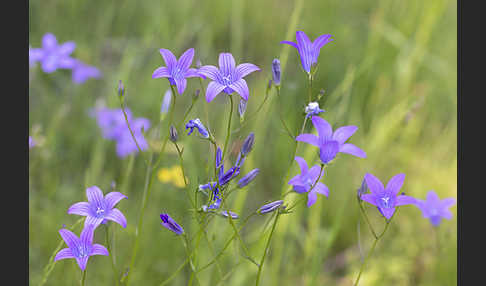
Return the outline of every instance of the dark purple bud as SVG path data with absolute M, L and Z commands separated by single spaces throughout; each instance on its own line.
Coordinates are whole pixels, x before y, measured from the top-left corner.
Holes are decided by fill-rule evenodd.
M 122 96 L 120 97 L 124 96 L 124 86 L 121 80 L 119 80 L 118 87 L 118 92 L 119 96 Z
M 178 138 L 178 134 L 176 129 L 172 124 L 170 127 L 170 140 L 175 143 L 176 141 L 177 143 Z
M 258 209 L 260 210 L 256 211 L 261 214 L 263 214 L 267 213 L 272 212 L 277 209 L 283 204 L 283 200 L 279 200 L 265 205 Z
M 221 148 L 218 147 L 217 149 L 216 156 L 216 168 L 220 168 L 220 167 L 222 163 L 222 152 Z
M 267 86 L 267 93 L 271 90 L 272 84 L 272 80 L 270 79 Z
M 231 218 L 233 219 L 237 219 L 240 217 L 237 214 L 231 211 L 229 211 L 229 215 L 231 215 Z M 228 218 L 228 211 L 221 211 L 220 214 L 222 216 Z
M 239 173 L 239 167 L 235 166 L 231 168 L 225 173 L 224 173 L 220 179 L 220 182 L 219 182 L 221 186 L 227 184 L 232 178 L 236 177 Z
M 245 140 L 241 149 L 241 153 L 243 157 L 247 155 L 252 149 L 254 144 L 254 134 L 252 131 Z
M 361 196 L 367 192 L 368 190 L 367 183 L 366 185 L 366 181 L 364 178 L 360 187 L 357 191 L 358 198 L 361 200 Z
M 172 219 L 169 215 L 165 213 L 161 213 L 160 216 L 161 220 L 162 220 L 161 224 L 168 229 L 179 235 L 183 234 L 184 232 L 183 228 Z
M 280 84 L 281 74 L 280 63 L 279 59 L 274 59 L 272 63 L 272 71 L 273 81 L 276 86 L 279 86 Z
M 242 188 L 247 185 L 254 180 L 257 175 L 258 175 L 259 171 L 259 169 L 257 168 L 251 171 L 238 181 L 238 187 L 241 188 Z

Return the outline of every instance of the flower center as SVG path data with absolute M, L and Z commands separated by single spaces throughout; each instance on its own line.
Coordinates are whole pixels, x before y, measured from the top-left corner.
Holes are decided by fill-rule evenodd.
M 226 75 L 228 76 L 224 76 L 223 75 L 222 80 L 223 85 L 230 85 L 232 83 L 231 76 L 232 75 Z
M 78 253 L 77 257 L 80 258 L 82 258 L 88 256 L 87 250 L 86 248 L 82 246 L 78 246 Z
M 382 199 L 381 197 L 382 205 L 385 208 L 391 208 L 391 206 L 390 197 L 383 197 Z

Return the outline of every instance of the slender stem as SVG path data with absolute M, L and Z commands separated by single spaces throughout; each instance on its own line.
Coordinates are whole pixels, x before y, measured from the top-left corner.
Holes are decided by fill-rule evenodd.
M 142 156 L 143 152 L 138 143 L 130 126 L 126 112 L 124 106 L 122 99 L 122 97 L 119 97 L 121 108 L 124 115 L 125 120 L 131 135 L 135 143 L 137 148 L 144 160 L 146 165 L 148 165 L 147 159 Z
M 82 271 L 82 279 L 81 277 L 80 285 L 83 286 L 85 285 L 86 275 L 87 269 L 86 269 Z
M 280 106 L 278 109 L 279 117 L 281 122 L 288 134 L 292 139 L 295 139 L 295 137 L 287 126 L 284 120 L 282 115 L 282 111 L 280 97 L 280 87 L 277 86 L 276 88 L 277 90 L 277 96 L 279 100 Z
M 227 133 L 224 145 L 222 158 L 224 159 L 226 154 L 227 146 L 231 132 L 231 125 L 233 109 L 233 101 L 232 96 L 233 95 L 229 94 L 230 104 L 230 112 L 228 122 Z
M 377 236 L 377 235 L 373 228 L 365 211 L 360 201 L 359 196 L 358 198 L 358 202 L 360 209 L 361 212 L 364 217 L 366 222 L 370 229 L 370 230 L 375 238 L 376 240 Z
M 114 274 L 115 284 L 115 285 L 119 285 L 119 280 L 118 273 L 116 269 L 113 250 L 111 242 L 109 235 L 109 224 L 106 224 L 105 231 L 105 236 L 107 245 L 107 249 L 111 257 L 111 266 Z
M 256 281 L 256 284 L 254 285 L 258 286 L 259 284 L 261 274 L 266 256 L 267 255 L 270 243 L 272 237 L 278 220 L 280 213 L 278 210 L 272 227 L 271 232 L 266 244 L 263 256 L 259 265 L 258 270 Z
M 199 285 L 201 284 L 197 276 L 197 272 L 193 262 L 191 258 L 192 254 L 190 250 L 189 249 L 189 242 L 185 233 L 182 234 L 184 247 L 186 251 L 187 257 L 189 258 L 189 262 L 192 273 L 194 276 Z
M 170 275 L 167 279 L 160 284 L 160 286 L 166 285 L 168 283 L 178 274 L 189 261 L 189 257 L 186 257 L 185 261 L 177 268 L 175 272 Z
M 308 76 L 309 82 L 309 91 L 308 96 L 309 96 L 308 100 L 309 98 L 309 103 L 312 102 L 312 84 L 313 78 L 312 74 L 309 74 L 309 78 Z

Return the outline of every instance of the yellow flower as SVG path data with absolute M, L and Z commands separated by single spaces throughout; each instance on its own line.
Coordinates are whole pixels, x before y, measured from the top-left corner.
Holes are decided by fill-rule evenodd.
M 177 187 L 182 188 L 185 186 L 184 179 L 182 174 L 182 170 L 180 166 L 177 165 L 170 168 L 162 168 L 158 171 L 157 176 L 159 180 L 160 181 L 164 183 L 171 183 Z M 187 181 L 187 176 L 186 179 Z

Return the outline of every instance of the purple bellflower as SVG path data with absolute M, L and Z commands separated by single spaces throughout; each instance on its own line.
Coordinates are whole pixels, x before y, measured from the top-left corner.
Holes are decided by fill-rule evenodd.
M 102 130 L 103 137 L 107 139 L 114 140 L 117 142 L 116 150 L 119 157 L 125 157 L 130 154 L 138 152 L 137 146 L 132 136 L 128 127 L 122 110 L 120 109 L 113 109 L 103 108 L 95 111 L 95 115 L 99 126 Z M 128 108 L 126 108 L 127 118 L 136 140 L 141 150 L 145 150 L 148 148 L 148 144 L 145 139 L 142 133 L 142 128 L 147 131 L 150 126 L 150 121 L 145 118 L 137 118 L 133 119 L 131 112 Z
M 322 112 L 325 112 L 325 110 L 319 108 L 319 106 L 318 102 L 310 102 L 305 108 L 306 118 L 316 115 L 317 115 Z
M 60 45 L 58 45 L 56 37 L 52 33 L 48 33 L 43 36 L 42 43 L 42 48 L 29 49 L 29 62 L 32 66 L 36 61 L 40 61 L 42 70 L 47 73 L 51 73 L 58 69 L 70 69 L 74 67 L 76 59 L 70 57 L 70 55 L 74 50 L 76 46 L 74 42 L 70 41 Z
M 126 219 L 121 211 L 114 207 L 119 201 L 127 197 L 119 192 L 111 192 L 103 196 L 103 192 L 96 186 L 91 186 L 86 189 L 86 194 L 89 202 L 79 202 L 72 205 L 68 210 L 67 214 L 75 214 L 83 216 L 86 216 L 85 227 L 92 224 L 95 228 L 100 224 L 106 220 L 111 220 L 119 224 L 126 229 L 127 223 Z
M 190 135 L 193 131 L 195 127 L 198 130 L 202 137 L 207 138 L 209 138 L 209 133 L 206 128 L 202 123 L 199 118 L 197 118 L 193 120 L 189 120 L 189 121 L 186 125 L 186 129 L 190 129 L 189 133 L 187 134 Z
M 432 190 L 427 193 L 426 201 L 418 199 L 417 198 L 415 204 L 422 212 L 424 217 L 429 219 L 434 226 L 438 226 L 440 223 L 442 218 L 450 219 L 452 218 L 452 214 L 448 208 L 455 204 L 456 200 L 453 198 L 446 198 L 441 200 L 433 190 Z
M 65 242 L 67 244 L 68 248 L 61 249 L 55 256 L 54 261 L 57 261 L 62 259 L 75 258 L 81 270 L 84 271 L 86 267 L 89 257 L 95 255 L 101 255 L 108 256 L 109 254 L 108 250 L 102 245 L 98 244 L 93 244 L 93 236 L 95 227 L 92 225 L 86 225 L 82 231 L 79 238 L 72 232 L 66 229 L 60 229 L 59 232 L 62 238 Z
M 243 78 L 252 72 L 261 70 L 256 65 L 249 63 L 244 63 L 236 66 L 235 60 L 231 53 L 220 53 L 219 58 L 219 70 L 216 66 L 208 65 L 202 66 L 199 70 L 200 74 L 209 78 L 212 80 L 207 86 L 206 97 L 207 102 L 211 102 L 219 93 L 224 92 L 228 94 L 231 94 L 236 91 L 244 100 L 248 101 L 249 93 L 248 85 Z
M 403 184 L 406 175 L 402 173 L 396 175 L 389 180 L 385 188 L 380 180 L 368 172 L 364 177 L 367 186 L 371 193 L 361 195 L 361 199 L 376 206 L 380 212 L 386 219 L 390 219 L 393 215 L 397 206 L 412 204 L 415 202 L 415 198 L 404 195 L 397 195 Z
M 160 217 L 162 221 L 161 224 L 166 228 L 179 235 L 183 234 L 184 232 L 183 228 L 176 222 L 166 213 L 162 213 L 161 212 Z
M 324 195 L 328 198 L 329 192 L 328 187 L 324 184 L 320 182 L 317 182 L 321 168 L 318 164 L 309 169 L 307 164 L 305 160 L 301 157 L 296 156 L 295 159 L 299 165 L 301 172 L 301 174 L 294 177 L 287 183 L 293 186 L 293 190 L 299 193 L 303 193 L 308 192 L 308 196 L 307 207 L 309 207 L 316 202 L 318 193 Z M 315 185 L 312 189 L 310 188 Z
M 277 209 L 283 204 L 283 200 L 279 200 L 272 202 L 263 206 L 259 208 L 257 212 L 260 214 L 264 214 L 267 213 L 272 212 Z M 285 208 L 285 206 L 282 207 Z
M 190 67 L 192 63 L 194 55 L 194 49 L 190 48 L 183 53 L 178 60 L 170 50 L 164 49 L 160 49 L 159 51 L 163 58 L 166 64 L 166 67 L 164 66 L 158 68 L 152 73 L 152 78 L 168 78 L 171 85 L 176 85 L 179 94 L 183 94 L 186 88 L 187 82 L 186 78 L 197 77 L 201 77 L 196 69 Z
M 311 73 L 311 67 L 318 63 L 317 62 L 321 47 L 334 40 L 330 38 L 333 36 L 327 33 L 316 38 L 314 42 L 311 41 L 305 33 L 301 31 L 296 31 L 296 37 L 297 43 L 289 41 L 282 41 L 279 43 L 290 45 L 298 50 L 303 68 L 307 73 Z
M 319 153 L 322 163 L 327 164 L 335 158 L 338 152 L 347 153 L 362 158 L 366 158 L 366 153 L 355 145 L 349 143 L 345 143 L 346 140 L 355 133 L 358 128 L 355 126 L 344 126 L 339 128 L 333 133 L 331 125 L 325 120 L 317 116 L 312 116 L 312 123 L 318 132 L 318 136 L 311 134 L 301 134 L 296 137 L 296 141 L 301 141 L 319 147 L 320 151 Z
M 100 71 L 96 67 L 87 65 L 82 62 L 78 60 L 75 60 L 75 64 L 72 68 L 72 79 L 75 84 L 80 84 L 84 83 L 87 79 L 92 78 L 100 78 L 102 75 Z

